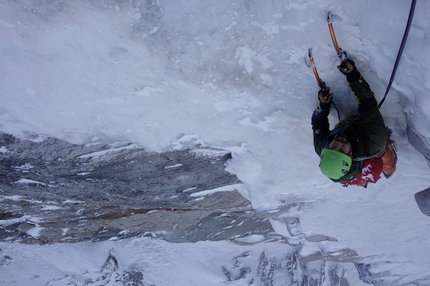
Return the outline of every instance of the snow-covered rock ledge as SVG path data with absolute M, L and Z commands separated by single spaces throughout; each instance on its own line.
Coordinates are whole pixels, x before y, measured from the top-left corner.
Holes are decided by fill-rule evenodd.
M 245 198 L 247 194 L 245 186 L 233 175 L 225 171 L 225 164 L 231 156 L 227 150 L 198 149 L 159 153 L 146 152 L 136 145 L 125 143 L 76 145 L 52 138 L 36 138 L 32 140 L 22 140 L 7 134 L 0 134 L 1 157 L 0 204 L 0 239 L 4 241 L 17 241 L 25 243 L 44 243 L 113 240 L 142 235 L 161 238 L 173 242 L 193 242 L 205 240 L 231 240 L 241 243 L 254 243 L 278 237 L 274 232 L 268 219 L 255 217 L 249 200 Z

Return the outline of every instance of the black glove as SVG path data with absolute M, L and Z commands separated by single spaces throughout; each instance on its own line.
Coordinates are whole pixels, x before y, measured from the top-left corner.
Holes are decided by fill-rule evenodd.
M 328 87 L 327 87 L 320 89 L 318 92 L 318 100 L 320 101 L 320 105 L 322 109 L 329 109 L 332 101 L 333 95 L 334 94 L 330 93 L 330 88 Z
M 347 59 L 343 61 L 342 61 L 341 65 L 338 65 L 337 67 L 342 74 L 346 75 L 347 79 L 348 82 L 352 82 L 358 80 L 361 76 L 356 67 L 354 61 Z

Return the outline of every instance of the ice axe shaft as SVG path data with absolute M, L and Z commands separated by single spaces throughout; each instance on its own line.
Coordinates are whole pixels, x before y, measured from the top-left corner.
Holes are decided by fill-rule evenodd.
M 339 58 L 341 59 L 343 65 L 344 62 L 347 58 L 347 53 L 343 51 L 342 50 L 339 46 L 337 42 L 332 22 L 332 13 L 329 11 L 327 14 L 327 20 L 328 26 L 330 33 L 331 38 L 336 52 Z
M 312 49 L 310 47 L 308 50 L 308 66 L 312 68 L 314 75 L 319 87 L 322 89 L 326 87 L 325 83 L 322 81 L 318 73 L 315 63 L 312 53 Z

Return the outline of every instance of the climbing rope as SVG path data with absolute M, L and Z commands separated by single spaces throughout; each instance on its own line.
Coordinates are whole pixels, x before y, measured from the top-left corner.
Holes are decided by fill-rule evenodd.
M 398 66 L 401 57 L 404 49 L 409 32 L 413 17 L 416 3 L 416 0 L 412 0 L 408 19 L 407 23 L 403 37 L 397 56 L 391 75 L 385 94 L 378 106 L 378 108 L 380 108 L 384 102 L 393 82 Z

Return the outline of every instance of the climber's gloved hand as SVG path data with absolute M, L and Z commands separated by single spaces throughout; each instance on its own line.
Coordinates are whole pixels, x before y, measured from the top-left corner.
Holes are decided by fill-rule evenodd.
M 334 94 L 330 93 L 330 88 L 328 87 L 323 87 L 325 88 L 321 88 L 318 92 L 318 100 L 320 101 L 320 105 L 322 109 L 330 108 L 330 107 L 332 101 L 333 95 Z
M 346 75 L 347 79 L 348 82 L 352 82 L 359 79 L 361 76 L 356 67 L 354 61 L 350 60 L 351 59 L 346 59 L 339 65 L 337 67 L 342 74 Z
M 356 69 L 354 61 L 350 60 L 351 59 L 347 59 L 343 61 L 341 61 L 343 62 L 339 65 L 337 67 L 342 74 L 347 75 L 351 73 Z

